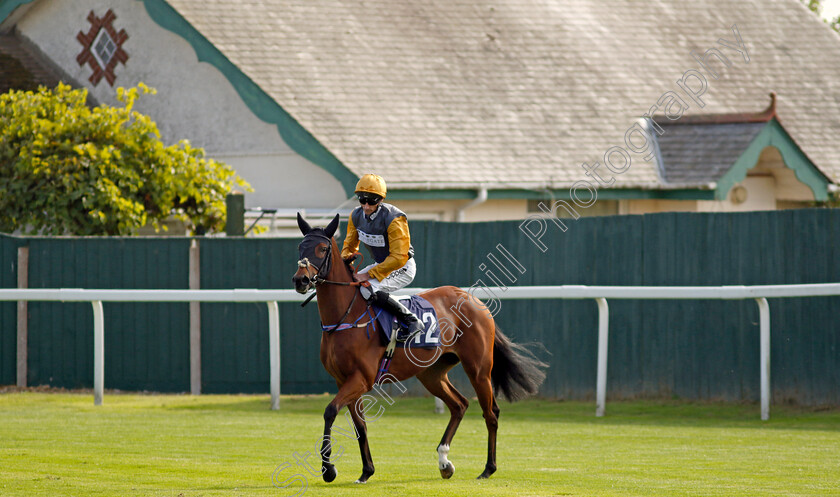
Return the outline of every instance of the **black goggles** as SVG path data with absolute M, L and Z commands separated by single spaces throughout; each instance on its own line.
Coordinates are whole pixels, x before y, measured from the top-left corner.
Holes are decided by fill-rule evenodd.
M 367 194 L 357 194 L 357 197 L 361 205 L 362 204 L 375 205 L 382 201 L 382 197 L 377 195 Z

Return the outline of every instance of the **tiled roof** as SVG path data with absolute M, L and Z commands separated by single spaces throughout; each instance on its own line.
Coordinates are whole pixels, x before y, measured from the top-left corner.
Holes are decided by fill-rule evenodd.
M 769 92 L 778 93 L 778 114 L 786 129 L 805 153 L 831 180 L 840 180 L 840 147 L 836 146 L 840 116 L 840 38 L 797 0 L 598 1 L 520 0 L 367 0 L 168 0 L 175 9 L 354 173 L 377 172 L 387 178 L 391 188 L 427 185 L 434 187 L 465 187 L 477 184 L 561 188 L 585 178 L 580 163 L 601 160 L 608 147 L 623 144 L 625 131 L 667 91 L 681 92 L 675 83 L 687 70 L 703 70 L 689 52 L 717 48 L 730 59 L 730 67 L 712 59 L 709 64 L 721 78 L 709 78 L 702 110 L 681 94 L 692 106 L 689 112 L 738 113 L 764 107 Z M 631 169 L 616 178 L 618 187 L 660 188 L 656 167 L 635 155 Z M 731 25 L 736 24 L 750 55 L 748 64 L 740 54 L 718 43 L 719 39 L 734 41 Z
M 658 138 L 665 182 L 680 185 L 707 185 L 715 182 L 722 177 L 743 153 L 766 123 L 728 123 L 724 124 L 683 124 L 662 126 L 665 130 L 664 134 Z
M 684 116 L 672 122 L 664 115 L 654 117 L 654 121 L 661 124 L 663 132 L 660 138 L 656 133 L 660 164 L 660 174 L 667 183 L 684 186 L 693 185 L 711 185 L 723 176 L 738 159 L 770 120 L 778 117 L 776 108 L 777 98 L 776 93 L 771 93 L 769 106 L 763 112 L 751 113 L 747 112 L 723 114 L 708 114 Z
M 55 70 L 42 57 L 20 40 L 13 35 L 0 35 L 0 93 L 5 93 L 11 89 L 22 90 L 35 90 L 40 85 L 54 87 L 60 80 Z

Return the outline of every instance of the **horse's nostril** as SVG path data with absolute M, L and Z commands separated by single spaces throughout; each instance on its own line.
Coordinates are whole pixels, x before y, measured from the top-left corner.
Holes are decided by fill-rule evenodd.
M 310 284 L 310 280 L 308 276 L 303 276 L 300 280 L 303 285 L 308 285 Z

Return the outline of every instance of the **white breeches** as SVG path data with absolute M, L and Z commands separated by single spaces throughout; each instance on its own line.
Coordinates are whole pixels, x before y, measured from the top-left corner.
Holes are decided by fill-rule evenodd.
M 381 281 L 371 277 L 369 281 L 371 285 L 371 289 L 375 292 L 381 290 L 390 293 L 403 288 L 410 284 L 414 279 L 416 272 L 416 264 L 414 258 L 410 258 L 403 267 L 395 270 Z M 378 263 L 367 266 L 357 272 L 362 273 L 366 273 L 372 268 L 378 265 Z

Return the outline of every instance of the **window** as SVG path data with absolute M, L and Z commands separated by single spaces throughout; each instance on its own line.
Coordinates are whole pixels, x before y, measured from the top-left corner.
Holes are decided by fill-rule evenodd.
M 93 54 L 102 68 L 106 68 L 113 57 L 117 49 L 117 45 L 113 41 L 108 33 L 106 29 L 100 29 L 98 34 L 95 39 L 93 45 Z

